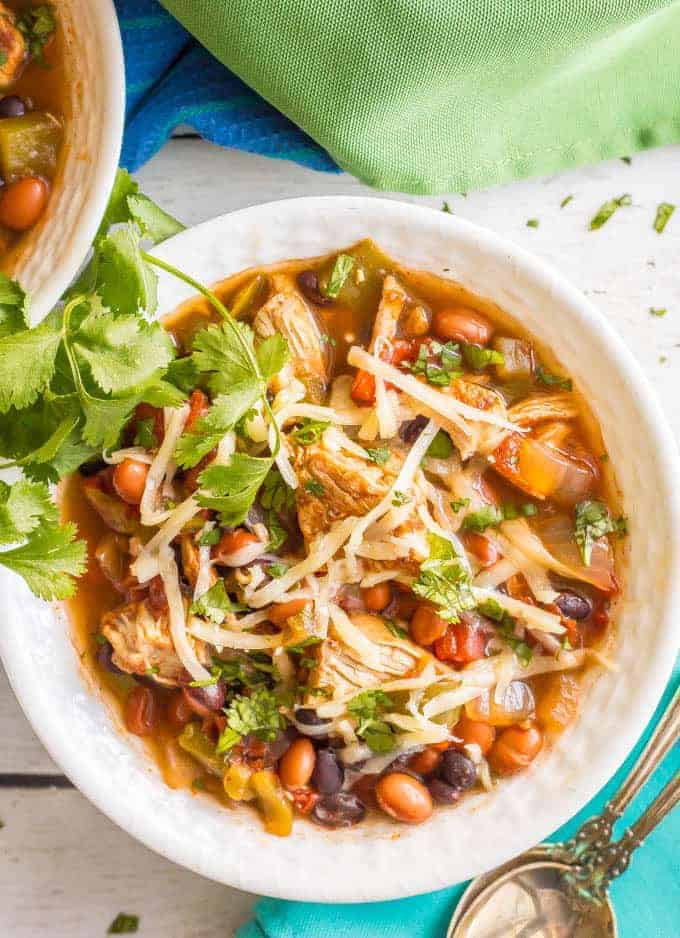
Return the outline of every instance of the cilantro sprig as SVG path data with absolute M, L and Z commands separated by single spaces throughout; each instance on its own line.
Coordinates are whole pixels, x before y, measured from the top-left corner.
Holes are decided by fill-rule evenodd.
M 575 508 L 575 539 L 584 565 L 590 565 L 593 546 L 601 538 L 608 534 L 613 533 L 623 537 L 627 532 L 627 525 L 626 520 L 623 516 L 617 519 L 613 518 L 607 506 L 602 502 L 595 500 L 586 500 L 577 504 Z
M 360 693 L 350 700 L 347 706 L 347 711 L 359 721 L 355 732 L 359 738 L 364 740 L 371 750 L 378 753 L 389 753 L 395 748 L 396 740 L 394 732 L 391 726 L 380 717 L 383 712 L 394 705 L 390 696 L 381 690 L 367 690 Z
M 438 613 L 444 620 L 454 623 L 458 622 L 462 612 L 475 607 L 475 600 L 472 593 L 470 577 L 456 553 L 452 545 L 448 540 L 433 533 L 428 533 L 429 553 L 428 560 L 421 564 L 419 576 L 412 585 L 413 592 L 438 606 Z
M 286 725 L 286 719 L 280 711 L 281 701 L 276 691 L 265 688 L 252 690 L 250 696 L 236 695 L 225 710 L 227 724 L 218 741 L 216 750 L 219 755 L 228 752 L 246 736 L 251 734 L 265 742 L 271 742 Z

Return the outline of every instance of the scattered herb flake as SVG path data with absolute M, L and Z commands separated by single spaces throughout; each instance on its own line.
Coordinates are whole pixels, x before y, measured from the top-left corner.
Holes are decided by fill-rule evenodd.
M 299 427 L 296 427 L 291 434 L 294 440 L 304 447 L 309 446 L 320 441 L 323 432 L 330 426 L 330 421 L 316 420 L 305 418 Z
M 148 450 L 154 449 L 159 445 L 154 430 L 154 421 L 152 418 L 138 421 L 136 425 L 136 431 L 133 443 Z
M 384 619 L 384 624 L 393 635 L 398 638 L 403 639 L 408 639 L 408 633 L 405 629 L 400 626 L 392 619 Z
M 448 434 L 444 430 L 439 430 L 433 439 L 426 452 L 426 457 L 437 459 L 447 459 L 453 454 L 453 444 Z
M 617 198 L 614 198 L 604 203 L 590 221 L 589 230 L 596 230 L 602 227 L 620 207 L 632 205 L 632 200 L 630 194 L 624 194 Z
M 193 601 L 190 607 L 190 613 L 205 619 L 216 625 L 220 625 L 225 619 L 227 614 L 232 611 L 232 605 L 225 587 L 224 581 L 220 579 L 197 599 Z
M 565 207 L 572 201 L 574 197 L 573 194 L 570 194 L 563 198 L 563 199 L 560 203 L 560 207 L 561 209 Z
M 632 158 L 629 156 L 624 156 L 620 158 L 622 162 L 623 162 L 628 165 L 632 165 Z
M 411 496 L 407 493 L 401 491 L 395 490 L 393 494 L 392 502 L 391 502 L 394 507 L 400 507 L 406 504 L 411 501 Z
M 653 227 L 656 232 L 660 234 L 662 233 L 675 210 L 676 207 L 673 203 L 663 202 L 658 205 L 654 222 Z
M 194 791 L 206 791 L 206 786 L 204 778 L 198 777 L 192 780 L 191 786 Z
M 627 532 L 626 518 L 613 519 L 607 506 L 602 502 L 595 500 L 587 500 L 577 504 L 575 508 L 575 539 L 584 565 L 588 566 L 591 561 L 592 549 L 597 540 L 611 532 L 623 537 Z
M 475 370 L 482 370 L 490 365 L 504 365 L 504 356 L 498 351 L 472 344 L 465 343 L 462 347 L 463 357 L 467 365 Z
M 130 934 L 138 932 L 140 916 L 121 912 L 117 915 L 108 928 L 107 934 Z
M 369 461 L 379 466 L 383 466 L 389 461 L 390 455 L 390 451 L 388 447 L 382 447 L 372 448 L 366 447 L 366 451 Z
M 391 752 L 395 748 L 396 742 L 395 735 L 390 725 L 380 718 L 382 713 L 393 706 L 392 698 L 381 690 L 366 690 L 353 697 L 347 705 L 347 711 L 358 720 L 356 735 L 365 741 L 374 752 L 383 753 Z
M 221 530 L 217 526 L 210 529 L 203 531 L 198 538 L 198 546 L 213 546 L 219 543 L 221 536 Z
M 250 696 L 236 695 L 225 711 L 228 722 L 217 743 L 216 752 L 220 754 L 230 751 L 246 735 L 253 734 L 259 739 L 265 742 L 273 741 L 280 730 L 285 729 L 286 720 L 280 711 L 281 699 L 275 692 L 266 688 L 252 690 Z
M 667 308 L 661 308 L 649 307 L 649 314 L 656 317 L 664 317 L 667 313 Z
M 441 211 L 448 214 L 453 214 L 453 213 L 448 202 L 449 201 L 444 201 L 442 205 Z
M 278 578 L 284 575 L 290 568 L 288 564 L 281 562 L 277 562 L 275 563 L 271 563 L 267 568 L 267 572 L 270 576 L 274 578 Z
M 455 623 L 459 621 L 460 613 L 475 606 L 475 602 L 470 586 L 470 578 L 450 542 L 446 539 L 432 533 L 428 533 L 428 540 L 430 551 L 428 560 L 421 564 L 419 576 L 412 586 L 413 593 L 439 606 L 438 614 L 447 621 Z
M 538 218 L 531 218 L 526 221 L 526 226 L 532 228 L 538 228 L 540 223 Z
M 354 258 L 346 254 L 339 254 L 336 258 L 327 283 L 321 288 L 326 297 L 333 299 L 337 298 L 349 275 L 354 265 Z
M 539 364 L 535 369 L 535 377 L 537 382 L 548 387 L 555 387 L 565 391 L 572 391 L 573 387 L 572 379 L 550 373 Z
M 470 504 L 470 497 L 453 500 L 450 503 L 451 510 L 457 513 Z
M 320 497 L 324 495 L 324 489 L 322 484 L 315 479 L 311 479 L 306 482 L 304 487 L 306 491 L 315 496 Z
M 531 660 L 533 655 L 532 649 L 525 641 L 517 636 L 516 632 L 517 622 L 495 599 L 488 599 L 478 605 L 477 610 L 495 623 L 498 634 L 509 646 L 515 654 L 523 667 L 527 667 Z

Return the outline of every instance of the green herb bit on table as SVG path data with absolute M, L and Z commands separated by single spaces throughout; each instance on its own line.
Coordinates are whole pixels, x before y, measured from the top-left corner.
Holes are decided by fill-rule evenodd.
M 654 222 L 653 227 L 656 232 L 660 234 L 662 233 L 675 210 L 676 206 L 673 204 L 667 202 L 663 202 L 658 205 Z
M 602 227 L 620 207 L 632 205 L 632 200 L 630 194 L 623 194 L 623 195 L 605 202 L 591 220 L 589 226 L 589 230 L 596 230 Z

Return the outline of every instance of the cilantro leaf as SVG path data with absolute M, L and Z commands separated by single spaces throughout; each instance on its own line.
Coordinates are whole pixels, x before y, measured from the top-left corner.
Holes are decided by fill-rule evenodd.
M 438 606 L 438 614 L 447 621 L 455 623 L 459 621 L 460 613 L 475 606 L 475 602 L 470 586 L 470 577 L 449 541 L 433 533 L 428 533 L 430 552 L 428 560 L 421 564 L 419 577 L 412 585 L 413 592 Z
M 383 466 L 389 461 L 390 455 L 390 451 L 388 447 L 382 447 L 372 448 L 366 447 L 366 451 L 369 461 L 379 466 Z
M 185 230 L 185 226 L 163 210 L 144 194 L 129 193 L 127 197 L 127 205 L 130 217 L 136 222 L 143 237 L 150 239 L 153 244 L 157 244 Z
M 322 291 L 326 297 L 333 299 L 337 298 L 349 275 L 354 265 L 354 258 L 349 255 L 340 253 L 336 258 L 327 283 L 321 287 Z
M 216 625 L 220 625 L 224 620 L 226 616 L 232 609 L 232 604 L 226 592 L 224 581 L 220 579 L 209 589 L 197 599 L 193 601 L 190 607 L 190 613 L 206 619 Z
M 265 478 L 260 495 L 260 502 L 265 509 L 279 512 L 294 508 L 295 502 L 293 490 L 288 487 L 277 468 L 272 468 Z
M 117 317 L 111 312 L 95 309 L 81 324 L 71 341 L 78 358 L 87 365 L 94 381 L 106 393 L 119 393 L 149 381 L 164 370 L 174 357 L 174 347 L 168 332 L 158 323 L 148 324 L 135 315 L 122 315 Z
M 574 197 L 573 194 L 568 194 L 570 195 L 565 196 L 560 203 L 560 208 L 564 208 L 565 207 L 572 201 Z
M 470 504 L 470 497 L 455 499 L 450 502 L 450 506 L 452 510 L 457 513 Z
M 240 382 L 215 399 L 207 414 L 197 420 L 191 428 L 180 437 L 175 452 L 175 458 L 179 466 L 186 469 L 194 466 L 217 445 L 224 436 L 261 396 L 261 385 L 258 379 L 250 378 Z
M 158 441 L 154 429 L 154 420 L 151 418 L 137 421 L 133 443 L 148 450 L 154 450 L 158 445 Z
M 572 391 L 573 387 L 572 379 L 553 374 L 544 369 L 540 364 L 537 364 L 535 370 L 535 377 L 537 382 L 548 387 L 557 387 L 561 390 L 568 391 Z
M 105 236 L 112 225 L 130 221 L 130 212 L 128 202 L 128 198 L 135 195 L 138 191 L 138 185 L 132 178 L 126 169 L 118 168 L 107 206 L 97 234 L 96 242 Z
M 296 442 L 305 447 L 317 443 L 320 439 L 323 433 L 330 425 L 330 421 L 316 420 L 305 418 L 299 427 L 294 430 L 291 435 Z
M 595 500 L 587 500 L 577 504 L 575 508 L 575 539 L 583 562 L 586 566 L 590 564 L 593 544 L 600 538 L 610 533 L 616 533 L 622 530 L 623 518 L 619 523 L 613 519 L 607 506 L 602 502 Z
M 240 453 L 234 453 L 228 465 L 211 465 L 201 473 L 198 480 L 200 488 L 196 497 L 200 505 L 218 512 L 222 523 L 228 526 L 236 526 L 243 521 L 272 465 L 272 459 L 254 457 Z
M 166 381 L 174 385 L 186 394 L 190 394 L 200 383 L 200 374 L 196 365 L 191 356 L 186 356 L 173 360 L 169 365 L 164 376 Z
M 396 744 L 395 734 L 390 725 L 379 717 L 387 709 L 393 706 L 392 698 L 381 690 L 366 690 L 353 697 L 347 705 L 347 711 L 359 721 L 356 730 L 357 736 L 363 739 L 374 752 L 385 753 L 392 751 Z
M 28 309 L 29 301 L 26 294 L 17 282 L 0 273 L 0 338 L 29 328 L 28 317 Z
M 662 233 L 675 210 L 676 206 L 673 204 L 667 202 L 663 202 L 658 205 L 654 222 L 653 227 L 656 232 L 660 234 Z
M 0 553 L 0 564 L 7 567 L 22 576 L 31 590 L 40 598 L 48 600 L 64 599 L 73 595 L 76 588 L 75 579 L 83 573 L 86 567 L 87 549 L 85 542 L 76 539 L 77 530 L 74 524 L 68 523 L 59 527 L 52 523 L 46 523 L 30 533 L 25 544 Z
M 48 448 L 36 451 L 30 461 L 26 461 L 22 464 L 26 475 L 35 480 L 57 482 L 65 476 L 73 472 L 99 452 L 99 449 L 91 446 L 82 439 L 79 430 L 75 429 L 62 441 L 53 456 L 47 458 Z M 33 457 L 40 457 L 39 461 Z
M 415 375 L 421 375 L 431 384 L 438 386 L 449 386 L 453 379 L 462 376 L 462 358 L 460 347 L 457 343 L 449 342 L 443 345 L 435 340 L 430 340 L 420 345 L 417 359 L 414 363 L 403 362 L 401 367 L 409 370 Z
M 216 753 L 221 754 L 228 751 L 245 736 L 252 734 L 262 741 L 271 742 L 286 725 L 285 717 L 280 713 L 280 701 L 277 693 L 265 688 L 255 690 L 248 696 L 237 695 L 225 710 L 227 725 L 217 742 Z
M 474 512 L 467 514 L 463 520 L 461 527 L 462 530 L 467 530 L 479 533 L 483 533 L 487 528 L 498 526 L 504 519 L 503 511 L 494 505 L 486 505 Z
M 145 311 L 149 316 L 155 312 L 157 305 L 157 278 L 155 272 L 143 259 L 139 243 L 139 234 L 130 223 L 115 230 L 102 239 L 98 246 L 98 260 L 96 289 L 104 305 L 117 314 L 130 314 Z
M 290 568 L 288 564 L 281 562 L 276 563 L 271 563 L 267 568 L 267 574 L 273 578 L 278 578 L 284 575 L 288 570 Z
M 260 370 L 265 381 L 267 381 L 272 377 L 280 372 L 290 357 L 287 341 L 282 335 L 277 333 L 267 338 L 258 345 L 256 355 Z
M 323 485 L 315 479 L 308 479 L 304 486 L 305 491 L 316 497 L 322 497 L 325 491 Z
M 0 482 L 0 544 L 14 543 L 21 540 L 43 522 L 58 523 L 57 507 L 51 499 L 46 485 L 25 480 L 19 480 L 11 486 L 4 482 Z
M 241 322 L 231 324 L 225 323 L 211 326 L 198 332 L 194 340 L 191 359 L 199 373 L 210 373 L 208 385 L 213 394 L 226 393 L 232 385 L 252 380 L 253 376 L 252 364 L 240 343 L 234 339 L 233 328 L 238 329 L 244 342 L 252 349 L 253 343 L 253 333 L 249 326 Z
M 49 315 L 41 324 L 34 328 L 3 336 L 0 340 L 0 412 L 5 413 L 13 406 L 19 409 L 31 405 L 48 385 L 54 375 L 56 356 L 61 340 L 61 324 L 59 312 L 55 312 Z
M 602 227 L 621 206 L 629 206 L 633 203 L 630 194 L 625 194 L 619 197 L 611 199 L 603 204 L 590 222 L 589 230 L 596 230 Z
M 538 228 L 540 223 L 538 218 L 537 220 L 536 218 L 531 218 L 526 221 L 526 226 L 532 228 Z
M 37 63 L 45 65 L 44 49 L 51 39 L 57 28 L 57 21 L 51 5 L 45 4 L 26 9 L 16 20 L 16 25 L 25 38 L 29 54 Z

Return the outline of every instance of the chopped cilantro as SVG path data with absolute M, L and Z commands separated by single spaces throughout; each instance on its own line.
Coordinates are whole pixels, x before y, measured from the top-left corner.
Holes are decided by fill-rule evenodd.
M 281 562 L 271 563 L 267 568 L 267 572 L 270 576 L 274 578 L 278 578 L 284 575 L 290 568 L 288 564 Z
M 462 376 L 462 355 L 458 343 L 449 342 L 443 345 L 435 340 L 431 340 L 420 345 L 416 362 L 402 362 L 402 368 L 409 370 L 415 375 L 424 376 L 428 382 L 436 386 L 448 386 L 454 378 Z
M 626 518 L 613 519 L 607 506 L 602 502 L 595 500 L 587 500 L 577 504 L 575 508 L 575 537 L 584 565 L 590 565 L 593 545 L 600 538 L 610 533 L 615 533 L 623 537 L 627 532 Z
M 219 543 L 221 536 L 221 531 L 219 527 L 214 527 L 203 531 L 198 538 L 198 546 L 213 546 Z
M 192 780 L 191 785 L 192 789 L 196 791 L 206 791 L 206 786 L 204 778 L 200 777 L 197 777 Z
M 667 202 L 663 202 L 658 205 L 654 222 L 653 227 L 656 232 L 660 234 L 662 233 L 675 210 L 676 206 L 673 204 Z
M 516 620 L 494 599 L 488 599 L 478 605 L 477 610 L 495 623 L 498 634 L 509 646 L 514 652 L 522 666 L 527 667 L 531 660 L 533 653 L 529 645 L 516 635 Z
M 383 620 L 385 625 L 392 634 L 396 637 L 402 639 L 408 639 L 408 632 L 403 628 L 398 625 L 394 620 L 388 618 Z
M 453 213 L 448 202 L 449 201 L 444 201 L 442 205 L 442 207 L 441 211 L 448 214 L 453 214 Z
M 145 670 L 145 676 L 153 676 L 159 674 L 160 670 L 159 666 L 155 665 L 150 667 Z
M 309 636 L 309 637 L 293 644 L 285 646 L 286 647 L 286 651 L 294 653 L 301 653 L 304 649 L 318 645 L 324 640 L 318 636 Z
M 281 702 L 279 696 L 273 691 L 266 688 L 252 690 L 250 696 L 236 695 L 225 710 L 227 724 L 217 743 L 216 751 L 219 755 L 227 752 L 240 742 L 243 737 L 252 734 L 264 742 L 272 742 L 280 731 L 286 727 L 286 721 L 280 710 Z
M 325 333 L 321 335 L 321 340 L 328 345 L 334 349 L 337 345 L 337 340 L 333 337 Z
M 466 498 L 456 499 L 450 502 L 450 506 L 452 510 L 457 513 L 470 504 L 470 497 Z
M 395 748 L 396 742 L 395 735 L 390 725 L 381 719 L 381 713 L 393 706 L 393 701 L 387 694 L 380 690 L 366 690 L 353 697 L 347 705 L 347 711 L 358 720 L 356 735 L 365 741 L 374 752 L 383 753 L 391 752 Z
M 565 207 L 572 201 L 574 197 L 573 194 L 568 194 L 570 195 L 565 196 L 561 202 L 560 203 L 560 208 L 564 208 Z
M 266 524 L 269 535 L 268 551 L 275 552 L 280 549 L 289 537 L 289 533 L 281 523 L 280 520 L 274 511 L 270 510 L 266 512 Z
M 449 541 L 433 533 L 428 533 L 430 552 L 428 560 L 421 564 L 419 576 L 412 586 L 413 592 L 439 606 L 438 614 L 447 621 L 454 622 L 459 621 L 460 613 L 475 606 L 475 602 L 470 586 L 470 578 Z
M 461 526 L 461 530 L 482 533 L 488 528 L 497 526 L 505 519 L 502 510 L 498 507 L 494 505 L 486 505 L 476 511 L 468 514 L 464 518 Z
M 406 504 L 411 501 L 411 496 L 407 493 L 401 491 L 395 490 L 393 493 L 392 501 L 391 504 L 395 507 L 400 507 Z
M 504 365 L 504 358 L 501 352 L 491 349 L 482 347 L 477 345 L 464 343 L 462 347 L 463 357 L 467 365 L 475 370 L 481 370 L 491 365 Z
M 226 616 L 233 608 L 225 587 L 224 581 L 220 579 L 209 589 L 197 599 L 193 601 L 190 607 L 190 613 L 205 619 L 216 625 L 220 625 L 224 620 Z
M 624 156 L 620 158 L 622 162 L 623 162 L 628 165 L 632 165 L 632 158 L 629 156 Z
M 448 434 L 444 430 L 439 430 L 433 439 L 426 452 L 427 457 L 435 459 L 447 459 L 453 454 L 453 444 Z
M 649 310 L 650 315 L 657 317 L 664 317 L 667 313 L 667 308 L 658 308 L 650 307 Z
M 324 495 L 324 489 L 322 485 L 315 479 L 310 479 L 304 484 L 304 490 L 315 496 L 320 497 Z
M 630 194 L 625 194 L 617 198 L 614 198 L 604 203 L 590 221 L 589 230 L 596 230 L 602 227 L 621 206 L 629 206 L 633 203 Z
M 294 493 L 286 484 L 277 468 L 272 468 L 269 472 L 264 481 L 259 498 L 263 508 L 267 510 L 282 511 L 293 508 L 295 504 Z
M 550 373 L 544 369 L 541 365 L 537 365 L 535 371 L 536 381 L 548 387 L 555 387 L 565 391 L 571 391 L 574 387 L 571 379 Z
M 16 19 L 16 24 L 26 40 L 29 54 L 39 64 L 45 65 L 44 51 L 45 46 L 49 43 L 57 28 L 57 21 L 51 5 L 44 4 L 28 8 Z
M 134 439 L 134 444 L 149 450 L 154 449 L 159 445 L 154 431 L 154 419 L 139 420 L 136 425 L 136 431 Z
M 116 917 L 111 923 L 106 934 L 116 935 L 114 934 L 130 934 L 138 932 L 140 916 L 121 912 Z
M 243 453 L 234 453 L 227 465 L 212 464 L 199 475 L 198 481 L 200 487 L 196 497 L 200 506 L 219 512 L 221 523 L 226 526 L 237 526 L 244 520 L 257 495 L 259 489 L 272 466 L 272 460 L 268 458 L 253 457 Z
M 388 447 L 384 447 L 372 448 L 366 447 L 366 451 L 369 461 L 379 466 L 385 465 L 390 457 L 390 451 Z
M 532 228 L 538 228 L 540 223 L 538 219 L 534 218 L 529 218 L 526 223 L 526 226 Z
M 346 254 L 339 254 L 336 258 L 327 283 L 321 287 L 323 293 L 330 299 L 336 299 L 343 287 L 354 265 L 354 258 Z
M 330 425 L 330 421 L 313 420 L 305 418 L 300 426 L 295 429 L 291 434 L 294 440 L 303 446 L 308 446 L 318 442 L 324 432 Z

